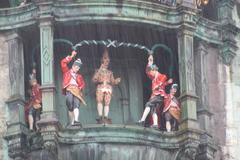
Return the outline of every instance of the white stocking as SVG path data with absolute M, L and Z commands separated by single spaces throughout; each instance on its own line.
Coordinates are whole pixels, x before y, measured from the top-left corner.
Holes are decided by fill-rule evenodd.
M 150 107 L 146 107 L 142 116 L 141 121 L 145 121 L 146 118 L 150 111 Z
M 166 121 L 166 126 L 167 132 L 170 132 L 171 130 L 171 126 L 170 121 Z
M 77 121 L 78 121 L 79 115 L 79 109 L 77 108 L 75 108 L 73 112 L 74 112 L 74 120 Z
M 98 113 L 99 117 L 102 117 L 103 111 L 103 104 L 102 103 L 98 103 L 97 106 Z
M 29 129 L 32 130 L 33 130 L 33 122 L 34 124 L 33 116 L 32 115 L 28 115 L 29 125 Z
M 152 118 L 153 116 L 153 125 L 157 126 L 158 124 L 158 117 L 156 113 L 153 113 Z
M 104 116 L 107 117 L 108 117 L 109 111 L 109 106 L 104 106 Z
M 71 124 L 73 125 L 74 123 L 74 116 L 73 112 L 69 111 L 68 110 L 69 115 L 69 119 Z

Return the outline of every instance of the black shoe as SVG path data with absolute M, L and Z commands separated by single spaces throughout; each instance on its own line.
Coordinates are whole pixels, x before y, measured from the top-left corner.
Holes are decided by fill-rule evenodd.
M 150 128 L 156 129 L 160 129 L 158 127 L 158 125 L 151 125 Z
M 96 118 L 97 124 L 103 124 L 103 120 L 102 116 L 98 118 Z
M 78 126 L 82 127 L 82 124 L 78 121 L 74 121 L 74 125 L 73 123 L 74 126 Z
M 135 123 L 140 126 L 145 126 L 145 121 L 142 121 L 140 120 Z
M 112 124 L 112 120 L 110 118 L 106 117 L 104 117 L 103 122 L 104 120 L 104 124 Z

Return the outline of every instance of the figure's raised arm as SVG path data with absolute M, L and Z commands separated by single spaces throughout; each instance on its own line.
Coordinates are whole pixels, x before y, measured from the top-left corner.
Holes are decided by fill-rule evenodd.
M 153 56 L 151 55 L 149 55 L 148 59 L 148 63 L 146 67 L 146 71 L 145 71 L 147 75 L 151 80 L 152 78 L 153 80 L 154 76 L 150 71 L 154 69 L 152 68 L 157 68 L 157 66 L 153 64 Z
M 151 66 L 153 63 L 153 55 L 150 55 L 148 58 L 148 66 Z
M 111 73 L 111 83 L 114 85 L 116 85 L 120 83 L 121 79 L 120 77 L 115 79 L 113 75 L 113 73 Z
M 68 56 L 61 60 L 61 69 L 63 73 L 67 72 L 69 69 L 67 65 L 69 64 L 67 63 L 70 63 L 74 56 L 75 57 L 77 53 L 76 51 L 72 51 L 72 52 L 71 56 Z

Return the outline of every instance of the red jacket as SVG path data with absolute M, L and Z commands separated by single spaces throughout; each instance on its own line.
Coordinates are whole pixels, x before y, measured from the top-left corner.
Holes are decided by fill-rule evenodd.
M 150 69 L 148 67 L 150 66 L 147 66 L 146 71 L 147 76 L 152 80 L 152 93 L 151 97 L 159 95 L 163 96 L 167 93 L 165 93 L 165 88 L 167 84 L 168 86 L 168 82 L 165 80 L 167 80 L 167 76 L 158 72 L 158 74 L 156 78 L 150 73 Z
M 61 60 L 61 68 L 63 75 L 63 77 L 62 88 L 64 92 L 67 86 L 68 87 L 70 83 L 72 77 L 71 75 L 71 71 L 68 67 L 68 63 L 70 63 L 72 59 L 70 56 L 67 56 L 67 57 Z M 76 79 L 77 85 L 78 83 L 78 88 L 81 90 L 85 88 L 85 83 L 83 78 L 81 74 L 78 73 Z
M 41 85 L 37 84 L 33 86 L 32 85 L 31 92 L 31 97 L 26 103 L 24 107 L 25 117 L 25 121 L 28 122 L 28 116 L 30 108 L 34 106 L 32 105 L 41 104 L 42 102 L 42 92 L 40 88 L 40 86 Z
M 36 102 L 38 101 L 38 103 L 41 103 L 42 101 L 42 93 L 40 89 L 40 85 L 39 84 L 35 84 L 37 85 L 32 86 L 32 91 L 31 89 L 32 95 L 32 99 L 35 103 Z
M 180 106 L 181 107 L 179 102 L 177 98 L 175 96 L 171 96 L 171 94 L 167 94 L 166 96 L 165 94 L 164 101 L 164 107 L 163 112 L 167 112 L 171 106 L 172 101 L 176 104 L 176 108 L 179 110 L 180 110 Z

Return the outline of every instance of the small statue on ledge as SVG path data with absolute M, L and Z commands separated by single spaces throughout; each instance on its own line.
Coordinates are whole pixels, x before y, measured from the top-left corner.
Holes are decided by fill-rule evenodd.
M 40 120 L 40 116 L 42 107 L 41 102 L 42 104 L 42 93 L 40 87 L 40 86 L 37 81 L 36 76 L 36 69 L 34 68 L 33 67 L 32 72 L 29 77 L 30 77 L 29 83 L 30 83 L 31 88 L 30 93 L 30 97 L 31 95 L 29 102 L 27 103 L 28 113 L 28 118 L 29 128 L 31 132 L 36 129 L 37 129 L 36 122 Z
M 181 109 L 180 108 L 180 102 L 178 100 L 175 96 L 175 93 L 176 95 L 178 85 L 176 84 L 174 84 L 171 86 L 170 93 L 165 95 L 164 100 L 164 107 L 163 111 L 166 122 L 166 128 L 167 132 L 170 132 L 172 130 L 177 130 L 179 122 L 180 122 Z M 171 125 L 171 120 L 173 123 L 173 125 Z
M 112 96 L 112 86 L 120 83 L 121 79 L 119 78 L 114 79 L 113 72 L 110 70 L 108 68 L 110 61 L 107 49 L 105 49 L 101 60 L 101 65 L 99 69 L 97 69 L 92 79 L 94 83 L 98 84 L 97 85 L 96 94 L 97 107 L 98 113 L 99 118 L 96 119 L 98 124 L 110 124 L 112 123 L 111 119 L 108 118 L 109 111 L 109 107 Z M 103 103 L 105 103 L 104 106 L 103 108 Z M 103 113 L 104 110 L 104 115 Z
M 76 51 L 72 51 L 72 52 L 71 56 L 68 56 L 61 60 L 61 68 L 63 75 L 63 80 L 62 84 L 63 92 L 66 96 L 66 104 L 68 108 L 68 112 L 70 120 L 70 124 L 73 126 L 74 125 L 82 126 L 80 122 L 79 121 L 79 114 L 80 102 L 82 102 L 85 106 L 86 104 L 86 103 L 83 98 L 83 90 L 85 87 L 85 82 L 82 75 L 79 73 L 78 73 L 80 68 L 82 65 L 82 63 L 80 59 L 75 60 L 70 70 L 68 67 L 68 65 L 76 55 L 77 53 Z

